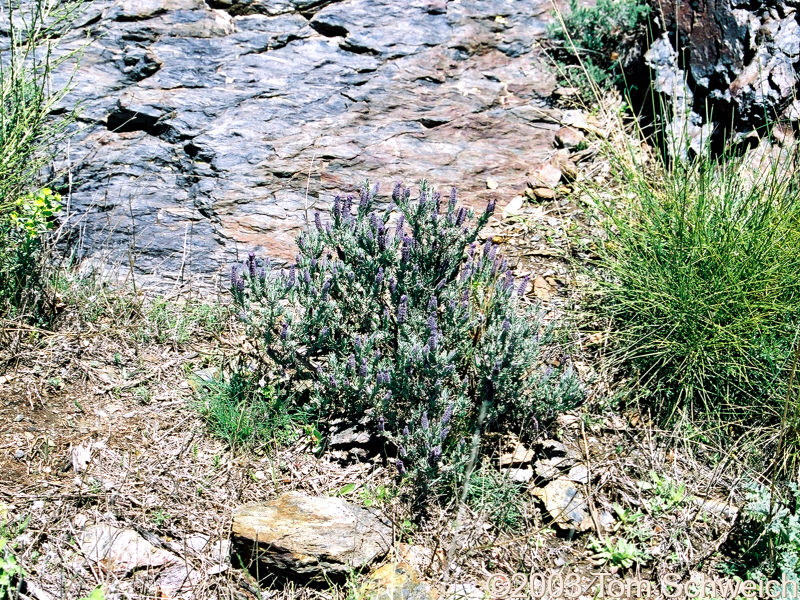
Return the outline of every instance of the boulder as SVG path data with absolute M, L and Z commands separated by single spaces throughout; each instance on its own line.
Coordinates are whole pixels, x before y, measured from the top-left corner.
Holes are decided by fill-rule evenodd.
M 322 582 L 326 579 L 342 578 L 352 571 L 367 567 L 384 556 L 392 544 L 392 528 L 373 512 L 350 503 L 341 498 L 311 496 L 297 492 L 288 492 L 269 502 L 245 505 L 236 510 L 233 516 L 233 548 L 245 565 L 258 572 L 260 576 L 270 574 L 307 581 Z

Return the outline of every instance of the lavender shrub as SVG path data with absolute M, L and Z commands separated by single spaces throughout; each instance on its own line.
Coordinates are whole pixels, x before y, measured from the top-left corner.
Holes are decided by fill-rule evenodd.
M 297 262 L 288 269 L 278 269 L 250 254 L 245 264 L 232 267 L 231 291 L 247 330 L 260 370 L 255 376 L 310 390 L 302 402 L 322 419 L 331 414 L 361 416 L 367 412 L 398 450 L 397 465 L 399 473 L 417 482 L 416 489 L 427 491 L 451 469 L 461 440 L 473 430 L 481 402 L 489 401 L 489 423 L 496 427 L 546 420 L 579 400 L 580 390 L 574 371 L 542 368 L 540 351 L 552 338 L 537 309 L 524 307 L 520 301 L 528 281 L 515 282 L 507 263 L 491 242 L 479 244 L 475 241 L 494 210 L 493 202 L 477 217 L 470 209 L 457 206 L 455 190 L 445 200 L 423 181 L 417 198 L 412 199 L 410 190 L 397 183 L 389 207 L 376 206 L 377 187 L 363 186 L 358 197 L 335 198 L 330 223 L 315 215 L 313 227 L 299 236 Z

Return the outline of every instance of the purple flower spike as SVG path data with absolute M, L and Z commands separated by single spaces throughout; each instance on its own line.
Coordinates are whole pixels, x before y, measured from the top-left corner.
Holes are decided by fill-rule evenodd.
M 383 267 L 379 267 L 379 268 L 376 275 L 375 281 L 378 286 L 382 283 L 384 276 L 384 271 Z
M 354 372 L 355 370 L 355 359 L 354 355 L 351 354 L 348 359 L 348 361 L 346 371 L 349 372 Z
M 431 449 L 429 455 L 429 462 L 433 468 L 437 466 L 441 457 L 442 452 L 441 447 L 437 445 L 437 446 Z
M 510 329 L 510 322 L 508 318 L 507 318 L 503 321 L 502 328 L 504 332 L 508 332 Z
M 281 340 L 285 341 L 286 340 L 288 336 L 289 326 L 287 321 L 284 321 L 282 325 L 280 334 Z
M 408 425 L 405 425 L 403 431 L 403 435 L 407 438 L 410 434 Z M 401 446 L 401 455 L 405 456 L 405 452 L 403 448 Z
M 517 292 L 520 297 L 524 296 L 526 292 L 529 279 L 529 276 L 525 276 L 522 281 Z
M 231 268 L 230 284 L 232 288 L 236 288 L 237 286 L 238 277 L 239 265 L 235 264 Z
M 341 216 L 341 199 L 339 195 L 336 195 L 334 199 L 333 210 L 333 214 L 336 219 L 339 219 Z
M 405 322 L 407 318 L 407 295 L 402 295 L 399 302 L 397 319 L 399 325 Z
M 455 187 L 453 187 L 450 192 L 449 201 L 449 208 L 451 211 L 455 208 L 456 202 L 456 196 L 457 192 Z
M 487 205 L 486 209 L 486 213 L 487 215 L 491 215 L 493 214 L 495 210 L 496 202 L 493 198 Z
M 397 237 L 401 237 L 403 233 L 403 228 L 405 223 L 405 219 L 404 215 L 401 214 L 398 219 L 396 225 L 395 234 Z
M 289 271 L 287 285 L 288 288 L 292 288 L 294 286 L 296 277 L 296 270 L 295 265 L 292 265 Z
M 441 441 L 445 441 L 450 430 L 450 427 L 444 427 L 441 432 L 440 435 L 440 439 Z
M 398 473 L 402 476 L 406 474 L 406 470 L 404 464 L 402 460 L 398 459 L 396 462 L 396 467 L 398 471 Z
M 460 226 L 464 223 L 467 213 L 467 211 L 465 207 L 460 207 L 457 212 L 456 219 L 456 226 Z
M 436 297 L 432 296 L 429 302 L 428 306 L 428 310 L 432 311 L 436 311 L 438 307 L 438 302 Z
M 303 272 L 303 277 L 304 281 L 308 286 L 311 282 L 311 277 L 310 272 L 308 268 L 305 268 Z
M 427 411 L 422 412 L 421 421 L 421 426 L 423 430 L 423 431 L 427 431 L 429 427 L 429 423 Z
M 359 369 L 359 376 L 362 377 L 366 377 L 367 373 L 367 362 L 366 358 L 362 358 Z
M 251 250 L 248 255 L 248 259 L 247 263 L 248 267 L 248 271 L 251 278 L 255 278 L 256 272 L 256 264 L 255 253 Z
M 395 183 L 394 189 L 392 194 L 392 198 L 395 203 L 399 202 L 402 191 L 402 182 L 399 181 Z
M 441 421 L 442 425 L 446 425 L 452 417 L 454 406 L 451 402 L 447 407 L 444 413 L 443 413 Z
M 514 281 L 513 275 L 510 270 L 507 270 L 505 276 L 504 289 L 507 291 L 511 289 L 513 287 Z

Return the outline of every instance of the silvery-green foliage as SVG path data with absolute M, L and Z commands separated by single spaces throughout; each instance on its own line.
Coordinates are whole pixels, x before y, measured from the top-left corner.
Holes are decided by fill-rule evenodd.
M 482 400 L 490 402 L 490 422 L 535 423 L 576 402 L 581 395 L 574 372 L 542 368 L 540 352 L 551 336 L 538 311 L 520 302 L 528 281 L 515 282 L 507 263 L 494 244 L 475 241 L 494 210 L 493 202 L 476 216 L 471 209 L 457 206 L 455 190 L 445 200 L 423 181 L 418 196 L 412 199 L 410 190 L 397 183 L 389 206 L 376 204 L 377 188 L 362 187 L 358 197 L 335 198 L 329 223 L 316 213 L 313 226 L 296 240 L 299 252 L 292 267 L 278 270 L 251 254 L 245 264 L 232 267 L 231 290 L 260 363 L 260 376 L 283 377 L 290 382 L 311 381 L 309 403 L 323 416 L 330 413 L 360 415 L 369 411 L 391 439 L 401 446 L 400 431 L 421 426 L 422 419 L 441 424 L 447 411 L 446 425 L 434 434 L 418 436 L 413 459 L 404 460 L 402 471 L 407 474 L 419 468 L 432 478 L 445 465 L 456 442 L 471 431 Z

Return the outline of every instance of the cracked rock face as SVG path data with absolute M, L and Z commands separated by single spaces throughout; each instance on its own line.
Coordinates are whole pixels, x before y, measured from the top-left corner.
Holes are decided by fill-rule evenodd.
M 465 201 L 481 206 L 491 198 L 506 198 L 524 192 L 526 168 L 544 159 L 557 127 L 545 102 L 554 86 L 545 61 L 532 47 L 544 31 L 551 7 L 549 0 L 207 0 L 125 0 L 90 3 L 64 48 L 78 48 L 88 31 L 90 39 L 65 107 L 81 102 L 81 125 L 69 148 L 72 171 L 72 242 L 79 256 L 126 268 L 132 256 L 138 276 L 162 283 L 192 280 L 210 282 L 251 249 L 287 261 L 295 255 L 294 238 L 314 209 L 326 210 L 335 193 L 347 193 L 366 178 L 383 183 L 385 193 L 398 178 L 410 183 L 425 177 L 440 187 L 456 185 Z M 499 182 L 495 189 L 487 189 L 487 178 Z
M 673 118 L 676 128 L 684 128 L 692 140 L 710 132 L 702 130 L 702 120 L 710 118 L 724 127 L 733 121 L 736 132 L 745 133 L 764 124 L 765 111 L 773 122 L 785 119 L 796 123 L 800 118 L 800 102 L 796 99 L 798 76 L 800 69 L 800 22 L 797 11 L 798 0 L 699 0 L 695 2 L 669 0 L 657 4 L 656 11 L 664 20 L 663 34 L 651 48 L 646 59 L 655 72 L 656 88 L 672 98 L 679 116 Z

